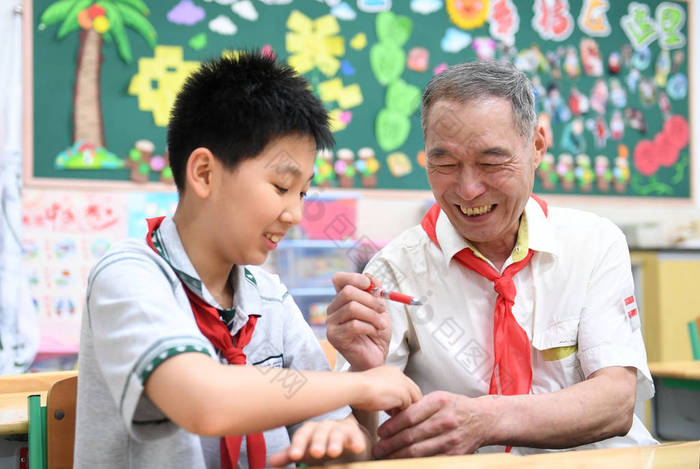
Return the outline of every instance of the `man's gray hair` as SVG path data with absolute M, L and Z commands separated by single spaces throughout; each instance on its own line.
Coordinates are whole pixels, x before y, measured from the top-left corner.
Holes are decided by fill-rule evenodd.
M 451 66 L 431 79 L 424 91 L 421 109 L 422 128 L 425 134 L 427 117 L 432 105 L 441 100 L 451 101 L 462 104 L 469 101 L 495 97 L 505 98 L 511 102 L 514 122 L 519 133 L 528 139 L 532 137 L 537 120 L 534 103 L 534 97 L 532 84 L 525 74 L 517 69 L 510 62 L 491 60 L 463 63 Z

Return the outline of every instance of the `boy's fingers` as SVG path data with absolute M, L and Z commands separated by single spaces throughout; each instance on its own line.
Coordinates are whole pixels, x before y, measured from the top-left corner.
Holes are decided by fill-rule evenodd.
M 363 432 L 360 428 L 356 426 L 350 433 L 346 438 L 346 444 L 350 449 L 353 454 L 358 454 L 364 450 L 366 446 L 365 436 Z
M 343 429 L 336 426 L 330 432 L 328 436 L 328 440 L 327 444 L 326 455 L 332 458 L 338 458 L 342 453 L 345 445 L 346 435 L 345 431 Z
M 316 427 L 315 431 L 312 436 L 309 449 L 309 453 L 313 458 L 320 459 L 326 454 L 329 443 L 329 435 L 334 422 L 332 421 L 325 421 L 319 423 Z
M 313 433 L 318 424 L 317 422 L 309 422 L 305 424 L 294 433 L 288 452 L 290 458 L 294 461 L 298 461 L 302 459 L 306 453 L 310 443 Z
M 288 453 L 288 449 L 280 451 L 272 455 L 268 460 L 268 464 L 273 467 L 282 467 L 292 463 L 293 462 L 289 457 Z
M 365 275 L 359 273 L 347 272 L 336 272 L 332 278 L 332 282 L 337 293 L 347 285 L 351 285 L 362 290 L 369 288 L 370 284 L 370 279 Z

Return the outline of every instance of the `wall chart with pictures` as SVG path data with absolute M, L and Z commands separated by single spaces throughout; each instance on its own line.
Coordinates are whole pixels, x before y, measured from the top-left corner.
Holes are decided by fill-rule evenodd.
M 171 181 L 165 149 L 165 133 L 170 106 L 185 77 L 204 60 L 253 46 L 289 64 L 305 76 L 331 115 L 337 148 L 317 155 L 315 184 L 324 187 L 427 190 L 419 105 L 424 84 L 448 65 L 466 61 L 492 59 L 511 61 L 534 81 L 539 120 L 547 130 L 549 151 L 537 171 L 536 193 L 652 197 L 691 199 L 688 3 L 684 1 L 540 0 L 403 0 L 38 0 L 30 3 L 33 46 L 33 154 L 29 154 L 29 181 L 40 184 L 43 178 L 74 180 Z

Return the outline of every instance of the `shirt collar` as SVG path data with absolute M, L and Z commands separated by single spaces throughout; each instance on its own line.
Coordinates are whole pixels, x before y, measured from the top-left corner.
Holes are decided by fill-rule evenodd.
M 530 197 L 525 208 L 525 212 L 528 220 L 529 248 L 536 251 L 549 253 L 556 257 L 560 257 L 561 248 L 560 244 L 555 236 L 551 215 L 552 207 L 549 207 L 550 216 L 546 215 L 537 201 Z
M 219 310 L 226 321 L 235 313 L 234 330 L 245 323 L 249 314 L 260 315 L 262 311 L 261 302 L 256 279 L 250 271 L 244 266 L 235 266 L 230 279 L 234 292 L 233 308 L 229 310 L 222 308 L 214 298 L 200 279 L 185 250 L 175 224 L 171 217 L 166 217 L 162 222 L 156 233 L 155 243 L 164 259 L 175 271 L 180 279 L 191 290 L 206 302 Z
M 524 211 L 523 218 L 514 250 L 510 257 L 514 262 L 523 257 L 522 253 L 516 253 L 515 248 L 519 247 L 523 250 L 532 249 L 537 251 L 550 253 L 557 256 L 559 248 L 554 236 L 551 222 L 545 215 L 541 207 L 533 198 L 529 198 Z M 436 223 L 436 236 L 443 254 L 446 266 L 448 266 L 453 257 L 460 251 L 466 248 L 471 249 L 479 257 L 492 264 L 486 259 L 466 240 L 456 231 L 446 214 L 441 210 Z

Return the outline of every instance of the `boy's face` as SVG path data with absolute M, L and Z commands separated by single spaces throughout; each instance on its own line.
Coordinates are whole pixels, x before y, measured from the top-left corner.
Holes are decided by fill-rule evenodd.
M 214 213 L 213 234 L 221 259 L 237 265 L 262 264 L 270 251 L 275 249 L 288 230 L 301 221 L 304 197 L 309 188 L 314 171 L 315 141 L 308 136 L 288 135 L 272 140 L 258 156 L 243 161 L 232 171 L 223 168 L 214 179 L 212 198 Z

